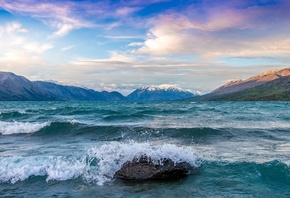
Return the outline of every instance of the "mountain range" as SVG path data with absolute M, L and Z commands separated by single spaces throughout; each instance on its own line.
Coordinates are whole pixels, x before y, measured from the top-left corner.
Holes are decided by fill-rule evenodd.
M 199 101 L 290 101 L 290 68 L 265 72 L 245 80 L 238 80 L 229 82 L 207 94 L 200 96 L 197 94 L 179 88 L 174 86 L 168 85 L 142 87 L 135 90 L 126 97 L 120 93 L 115 91 L 111 92 L 104 91 L 100 92 L 90 89 L 75 86 L 61 85 L 53 82 L 35 81 L 31 81 L 24 77 L 16 75 L 10 72 L 0 72 L 0 101 L 37 101 L 60 100 L 64 101 L 73 100 L 100 101 L 158 101 L 181 100 L 185 99 Z
M 24 77 L 16 75 L 10 72 L 0 72 L 0 101 L 52 101 L 56 100 L 65 101 L 73 100 L 86 101 L 164 101 L 181 99 L 190 98 L 197 95 L 181 89 L 176 87 L 166 86 L 149 87 L 145 88 L 145 87 L 138 89 L 134 91 L 126 97 L 120 93 L 115 91 L 111 92 L 104 91 L 100 92 L 90 89 L 75 86 L 61 85 L 53 82 L 37 81 L 31 81 Z
M 203 101 L 290 101 L 290 68 L 286 68 L 286 69 L 270 71 L 254 76 L 248 79 L 244 80 L 231 81 L 207 94 L 199 97 L 194 98 L 194 100 Z

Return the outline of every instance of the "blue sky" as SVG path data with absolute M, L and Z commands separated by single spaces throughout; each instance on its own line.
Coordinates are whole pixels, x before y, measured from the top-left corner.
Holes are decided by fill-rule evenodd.
M 126 94 L 138 87 L 151 85 L 170 84 L 196 91 L 208 92 L 230 80 L 246 78 L 264 71 L 289 67 L 290 41 L 290 1 L 286 0 L 156 0 L 107 1 L 71 0 L 60 1 L 53 0 L 0 0 L 0 70 L 13 72 L 33 80 L 55 80 L 61 83 L 79 85 L 99 90 L 116 90 Z

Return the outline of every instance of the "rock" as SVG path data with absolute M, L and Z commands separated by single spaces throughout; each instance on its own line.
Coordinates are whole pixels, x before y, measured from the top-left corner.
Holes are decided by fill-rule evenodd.
M 150 157 L 144 156 L 139 157 L 141 158 L 135 158 L 131 161 L 127 162 L 122 166 L 120 170 L 115 173 L 114 177 L 119 179 L 128 180 L 140 180 L 157 179 L 155 180 L 162 179 L 177 179 L 185 177 L 189 174 L 192 168 L 189 164 L 185 162 L 181 162 L 175 163 L 170 159 L 166 158 L 160 160 L 156 163 L 154 163 Z

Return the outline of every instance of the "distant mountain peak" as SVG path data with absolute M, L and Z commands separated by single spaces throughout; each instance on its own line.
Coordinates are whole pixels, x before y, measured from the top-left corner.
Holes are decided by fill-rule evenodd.
M 259 74 L 248 79 L 249 80 L 268 81 L 270 81 L 277 78 L 286 76 L 290 76 L 290 69 L 288 68 L 284 68 L 286 69 L 278 70 L 270 70 Z
M 256 77 L 260 77 L 272 74 L 279 72 L 279 70 L 270 70 L 265 72 L 264 72 L 260 74 L 256 75 Z
M 53 81 L 46 82 L 44 81 L 31 81 L 22 76 L 15 75 L 14 73 L 8 72 L 0 72 L 0 101 L 8 101 L 13 100 L 18 101 L 20 100 L 25 101 L 30 100 L 34 101 L 41 100 L 79 100 L 102 101 L 114 101 L 127 100 L 124 96 L 117 92 L 100 92 L 90 89 L 75 86 L 61 85 L 60 83 Z
M 290 76 L 290 68 L 285 68 L 285 69 L 278 71 L 277 74 L 283 76 L 283 77 L 286 76 Z
M 286 69 L 278 70 L 272 70 L 264 72 L 249 78 L 245 80 L 240 80 L 232 81 L 228 82 L 222 86 L 212 91 L 211 93 L 219 94 L 232 93 L 238 91 L 240 91 L 255 87 L 263 84 L 277 79 L 281 77 L 290 76 L 290 69 L 288 68 L 284 68 Z
M 229 81 L 224 85 L 225 87 L 235 85 L 240 83 L 244 80 L 240 79 L 238 80 L 233 80 Z
M 160 85 L 154 85 L 148 86 L 144 86 L 139 89 L 143 90 L 147 90 L 151 91 L 162 90 L 168 91 L 166 90 L 173 90 L 184 91 L 184 90 L 180 88 L 175 85 L 167 84 L 162 84 Z
M 199 95 L 198 93 L 195 94 L 188 90 L 184 90 L 174 85 L 166 84 L 161 84 L 163 85 L 153 86 L 144 86 L 138 89 L 137 89 L 127 96 L 128 101 L 164 101 L 177 100 L 189 98 Z
M 0 72 L 0 101 L 7 100 L 5 101 L 13 100 L 17 101 L 18 100 L 51 100 L 55 98 L 51 97 L 43 90 L 38 86 L 24 77 L 22 76 L 15 75 L 14 73 L 8 72 Z
M 265 72 L 259 74 L 245 80 L 231 81 L 216 89 L 210 93 L 205 95 L 201 97 L 201 99 L 208 100 L 290 100 L 290 68 L 286 68 L 281 70 L 272 70 Z
M 16 78 L 23 78 L 21 76 L 17 76 L 13 73 L 9 72 L 0 72 L 0 78 L 1 76 L 0 81 L 8 80 L 6 79 L 12 79 L 12 80 Z
M 5 75 L 16 75 L 14 73 L 10 72 L 0 71 L 0 74 L 4 76 Z

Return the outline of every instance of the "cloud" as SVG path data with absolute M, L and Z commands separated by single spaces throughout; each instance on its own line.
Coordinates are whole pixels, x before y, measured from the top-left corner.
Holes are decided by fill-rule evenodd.
M 143 36 L 137 35 L 107 35 L 102 37 L 113 40 L 127 40 L 138 39 L 143 38 Z
M 55 38 L 61 37 L 67 34 L 72 30 L 81 28 L 86 27 L 92 27 L 93 24 L 83 19 L 78 15 L 80 13 L 75 12 L 76 8 L 77 8 L 77 4 L 70 2 L 60 2 L 52 1 L 54 2 L 38 1 L 34 0 L 28 1 L 22 0 L 10 1 L 2 0 L 0 3 L 0 7 L 1 7 L 8 11 L 12 13 L 18 13 L 23 15 L 27 15 L 42 20 L 46 24 L 48 24 L 53 27 L 57 29 L 50 37 Z
M 140 8 L 136 7 L 120 7 L 122 8 L 118 8 L 116 11 L 116 14 L 119 16 L 127 16 L 133 14 L 131 13 L 135 13 L 135 12 L 140 10 Z
M 290 27 L 290 21 L 288 19 L 290 14 L 284 7 L 290 7 L 290 3 L 283 1 L 276 5 L 270 8 L 267 6 L 250 6 L 249 2 L 247 7 L 244 2 L 242 8 L 240 4 L 227 4 L 225 0 L 225 4 L 211 6 L 206 10 L 199 7 L 191 7 L 183 12 L 177 13 L 173 11 L 159 16 L 159 18 L 155 19 L 154 26 L 148 31 L 146 39 L 141 47 L 136 50 L 132 50 L 132 54 L 145 54 L 155 56 L 182 54 L 189 54 L 203 58 L 216 58 L 236 56 L 266 56 L 279 55 L 286 56 L 290 54 Z M 201 12 L 204 14 L 198 15 L 195 14 Z
M 23 28 L 21 24 L 16 22 L 11 22 L 13 23 L 8 23 L 4 26 L 0 26 L 0 33 L 1 41 L 0 46 L 2 50 L 2 54 L 8 51 L 20 51 L 24 53 L 34 53 L 39 54 L 44 52 L 48 50 L 49 49 L 53 48 L 53 45 L 50 43 L 40 43 L 33 41 L 27 40 L 23 33 L 25 33 L 26 28 Z
M 54 0 L 50 1 L 38 0 L 16 0 L 12 1 L 8 0 L 0 0 L 0 7 L 12 13 L 28 16 L 41 20 L 45 24 L 50 26 L 56 29 L 50 37 L 51 38 L 58 38 L 66 35 L 73 30 L 83 28 L 90 28 L 103 27 L 107 30 L 124 25 L 128 25 L 128 23 L 135 23 L 130 25 L 136 25 L 136 23 L 128 19 L 135 13 L 139 11 L 148 5 L 160 2 L 160 0 L 144 1 L 123 1 L 116 3 L 113 1 L 84 1 L 80 2 L 71 0 L 60 1 Z
M 194 1 L 181 1 L 187 3 L 173 8 L 171 0 L 167 8 L 157 6 L 150 10 L 146 6 L 161 2 L 166 2 L 166 0 L 124 0 L 116 2 L 112 1 L 96 1 L 88 0 L 84 1 L 30 0 L 18 0 L 12 1 L 0 0 L 0 7 L 16 15 L 28 16 L 41 21 L 46 25 L 53 28 L 52 32 L 47 33 L 50 39 L 38 41 L 31 37 L 39 33 L 30 31 L 34 34 L 27 34 L 27 28 L 16 22 L 0 26 L 1 51 L 0 58 L 0 69 L 8 70 L 36 79 L 53 79 L 63 82 L 79 84 L 93 88 L 111 90 L 116 89 L 125 92 L 141 86 L 167 84 L 177 84 L 186 89 L 208 91 L 220 84 L 221 85 L 228 79 L 246 78 L 266 70 L 270 67 L 279 69 L 289 65 L 290 43 L 290 14 L 288 10 L 290 4 L 286 1 L 262 1 L 258 4 L 254 1 L 225 0 L 215 1 L 210 0 Z M 54 48 L 53 39 L 62 37 L 79 28 L 93 28 L 96 32 L 84 30 L 82 35 L 95 35 L 87 39 L 76 40 L 78 48 L 72 51 L 83 50 L 77 59 L 73 54 L 65 57 L 69 52 L 56 54 L 60 51 L 67 51 L 75 47 L 69 38 L 56 43 L 63 47 L 53 52 L 49 49 Z M 55 64 L 50 64 L 45 57 L 53 56 Z M 110 51 L 107 58 L 102 57 L 104 53 L 97 50 L 106 50 Z M 270 60 L 270 56 L 276 59 Z M 162 10 L 161 14 L 158 9 Z
M 9 33 L 17 32 L 24 33 L 28 32 L 28 30 L 24 28 L 23 28 L 21 24 L 17 22 L 11 22 L 13 23 L 9 23 L 4 26 L 0 26 L 0 34 L 6 33 L 10 34 Z
M 0 58 L 0 70 L 13 71 L 17 70 L 23 72 L 31 72 L 37 70 L 39 66 L 47 62 L 42 58 L 44 52 L 54 47 L 51 43 L 45 42 L 42 43 L 31 40 L 27 38 L 28 35 L 22 30 L 25 30 L 20 23 L 13 22 L 11 23 L 7 23 L 6 25 L 0 26 L 0 41 L 1 39 L 0 46 L 1 51 Z
M 61 37 L 67 34 L 72 30 L 76 28 L 77 27 L 71 24 L 59 23 L 60 24 L 56 25 L 58 28 L 58 30 L 52 34 L 52 38 L 56 38 Z
M 128 45 L 128 46 L 132 47 L 141 46 L 144 44 L 141 42 L 133 42 Z
M 171 1 L 169 0 L 146 0 L 148 1 L 140 0 L 127 0 L 122 2 L 126 5 L 135 6 L 146 6 L 157 3 L 166 2 Z
M 146 20 L 138 19 L 137 23 L 133 16 L 138 12 L 147 6 L 158 3 L 168 1 L 166 0 L 158 0 L 140 1 L 138 0 L 114 2 L 116 1 L 91 1 L 93 0 L 81 1 L 67 0 L 61 1 L 53 0 L 49 1 L 43 0 L 16 0 L 12 1 L 8 0 L 0 0 L 0 7 L 14 14 L 18 14 L 32 17 L 41 21 L 45 24 L 50 26 L 56 30 L 50 35 L 50 38 L 57 38 L 62 37 L 74 30 L 82 28 L 103 28 L 106 30 L 110 30 L 117 27 L 126 26 L 136 27 L 138 25 L 142 27 L 141 23 L 146 23 Z
M 112 66 L 113 65 L 126 64 L 130 63 L 135 62 L 135 58 L 121 54 L 117 52 L 113 51 L 114 52 L 110 52 L 110 58 L 106 59 L 96 59 L 78 58 L 75 62 L 74 60 L 73 64 L 82 65 L 102 65 L 107 64 Z
M 175 58 L 131 57 L 131 55 L 125 54 L 121 54 L 117 52 L 111 52 L 110 57 L 106 59 L 99 59 L 79 58 L 68 64 L 63 65 L 62 70 L 66 70 L 65 74 L 57 71 L 57 75 L 61 74 L 61 79 L 75 79 L 73 80 L 81 79 L 80 83 L 87 84 L 92 88 L 100 90 L 104 89 L 109 91 L 118 90 L 126 95 L 133 90 L 142 86 L 166 84 L 176 84 L 185 89 L 195 90 L 204 92 L 209 91 L 218 84 L 222 85 L 224 82 L 224 76 L 226 75 L 230 78 L 234 79 L 239 77 L 240 78 L 256 72 L 258 67 L 255 68 L 254 72 L 251 70 L 237 67 L 233 71 L 231 66 L 224 63 L 206 62 L 198 62 L 190 60 L 184 60 Z M 90 85 L 88 84 L 94 79 L 95 83 Z M 214 75 L 215 81 L 212 80 Z
M 61 51 L 67 51 L 75 47 L 74 45 L 71 45 L 61 48 Z

